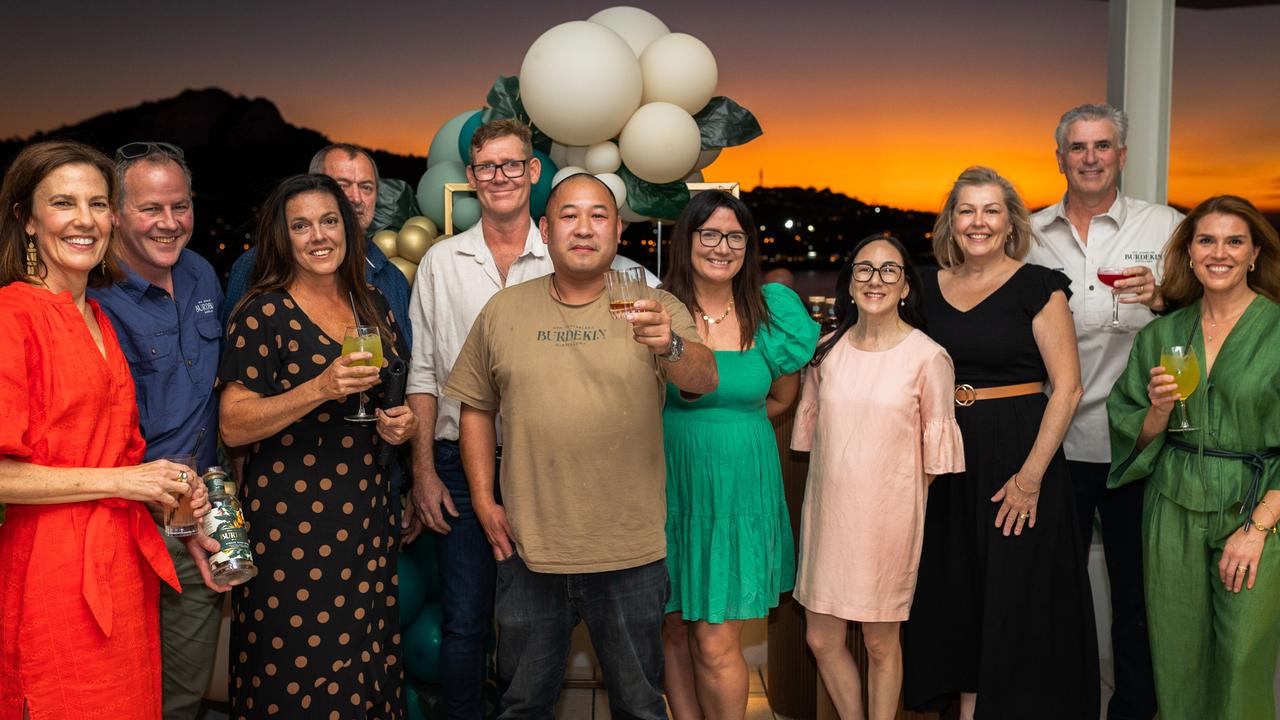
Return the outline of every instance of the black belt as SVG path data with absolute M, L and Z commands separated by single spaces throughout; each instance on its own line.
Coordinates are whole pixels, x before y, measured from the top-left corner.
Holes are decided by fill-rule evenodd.
M 1240 460 L 1252 471 L 1252 481 L 1243 501 L 1239 514 L 1243 514 L 1246 519 L 1244 526 L 1246 533 L 1253 525 L 1253 513 L 1261 498 L 1261 483 L 1266 461 L 1280 456 L 1280 448 L 1270 448 L 1256 453 L 1230 451 L 1198 446 L 1174 437 L 1167 437 L 1165 444 L 1185 452 L 1219 458 Z

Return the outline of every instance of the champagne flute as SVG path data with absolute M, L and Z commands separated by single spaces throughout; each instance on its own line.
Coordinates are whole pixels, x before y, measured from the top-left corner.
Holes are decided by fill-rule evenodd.
M 368 352 L 373 355 L 370 359 L 353 362 L 351 366 L 360 367 L 364 366 L 380 368 L 383 362 L 383 351 L 379 332 L 376 326 L 356 325 L 347 327 L 344 337 L 341 352 L 344 356 L 354 352 Z M 376 415 L 367 412 L 365 406 L 366 398 L 365 393 L 360 393 L 358 411 L 355 415 L 344 416 L 346 421 L 360 423 L 370 423 L 376 421 Z
M 1097 271 L 1098 280 L 1109 287 L 1114 288 L 1116 282 L 1127 277 L 1123 268 L 1115 267 L 1100 267 Z M 1104 332 L 1126 332 L 1118 319 L 1119 306 L 1118 295 L 1112 293 L 1112 316 L 1110 322 L 1104 324 L 1099 328 Z
M 1185 401 L 1197 388 L 1200 380 L 1200 369 L 1197 355 L 1190 346 L 1166 346 L 1161 351 L 1160 364 L 1167 374 L 1173 375 L 1179 394 L 1177 402 L 1177 419 L 1166 429 L 1170 432 L 1184 432 L 1198 429 L 1189 423 Z

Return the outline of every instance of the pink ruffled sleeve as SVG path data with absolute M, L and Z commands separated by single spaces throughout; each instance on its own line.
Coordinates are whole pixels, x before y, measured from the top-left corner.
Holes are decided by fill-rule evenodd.
M 821 373 L 820 367 L 810 367 L 805 369 L 802 378 L 801 396 L 797 407 L 790 444 L 792 451 L 811 452 L 818 411 L 819 381 Z
M 951 359 L 945 351 L 940 348 L 925 365 L 921 377 L 920 410 L 921 416 L 924 472 L 931 475 L 964 472 L 965 466 L 963 440 L 955 419 L 954 390 L 954 367 Z

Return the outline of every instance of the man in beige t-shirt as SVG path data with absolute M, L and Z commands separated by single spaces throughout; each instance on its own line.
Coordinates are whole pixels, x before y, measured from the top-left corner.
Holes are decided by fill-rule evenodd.
M 611 190 L 585 173 L 567 178 L 554 188 L 540 229 L 555 269 L 554 274 L 505 289 L 491 299 L 475 322 L 454 366 L 444 394 L 461 402 L 460 443 L 475 510 L 499 562 L 495 610 L 499 631 L 500 718 L 552 716 L 565 670 L 570 633 L 580 618 L 586 622 L 605 677 L 614 716 L 658 720 L 667 718 L 661 688 L 663 662 L 660 630 L 669 586 L 665 565 L 665 481 L 661 410 L 666 381 L 690 394 L 704 394 L 716 388 L 715 357 L 698 339 L 693 320 L 679 300 L 661 290 L 638 302 L 630 321 L 610 316 L 603 277 L 614 257 L 621 225 Z M 501 471 L 501 506 L 492 499 L 495 417 L 501 415 L 504 437 Z

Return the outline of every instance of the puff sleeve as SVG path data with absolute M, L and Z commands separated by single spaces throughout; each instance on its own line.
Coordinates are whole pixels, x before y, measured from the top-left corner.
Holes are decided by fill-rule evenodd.
M 811 319 L 798 295 L 787 287 L 776 283 L 770 283 L 763 286 L 762 291 L 773 321 L 757 330 L 756 342 L 768 366 L 773 379 L 799 371 L 812 357 L 817 343 L 820 330 L 819 325 Z

